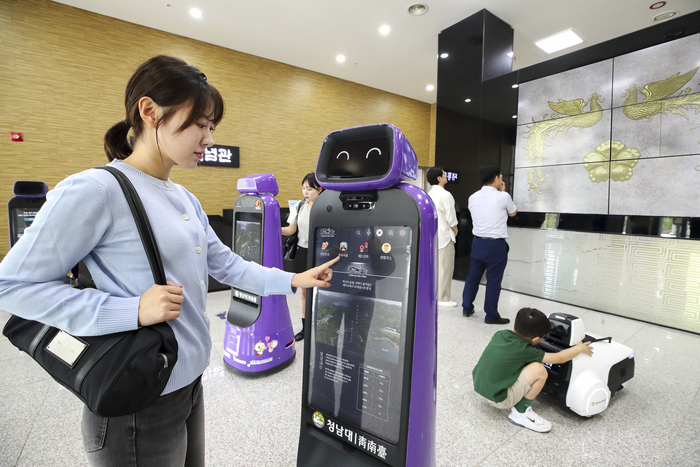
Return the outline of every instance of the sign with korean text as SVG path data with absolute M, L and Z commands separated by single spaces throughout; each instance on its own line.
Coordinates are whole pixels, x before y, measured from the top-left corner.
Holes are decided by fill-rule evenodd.
M 313 421 L 315 426 L 325 432 L 334 435 L 339 439 L 354 446 L 354 447 L 379 458 L 386 461 L 389 451 L 382 441 L 378 439 L 372 439 L 366 434 L 355 429 L 348 428 L 337 421 L 325 416 L 321 412 L 317 411 L 313 414 Z
M 240 167 L 239 147 L 219 145 L 214 145 L 206 149 L 203 159 L 199 163 L 199 165 L 206 166 L 229 167 L 236 168 Z

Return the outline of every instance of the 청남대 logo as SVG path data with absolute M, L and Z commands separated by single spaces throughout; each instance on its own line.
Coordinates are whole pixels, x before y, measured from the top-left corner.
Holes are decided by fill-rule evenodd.
M 315 426 L 319 428 L 323 428 L 325 425 L 325 419 L 323 415 L 320 412 L 316 411 L 313 415 L 313 422 Z

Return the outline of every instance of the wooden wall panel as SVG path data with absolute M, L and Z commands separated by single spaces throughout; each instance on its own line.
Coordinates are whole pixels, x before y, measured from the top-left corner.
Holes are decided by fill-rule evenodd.
M 279 203 L 286 207 L 287 200 L 301 198 L 300 182 L 305 174 L 314 170 L 318 152 L 325 135 L 334 130 L 359 125 L 383 122 L 393 123 L 403 131 L 416 151 L 421 166 L 434 165 L 434 121 L 428 104 L 332 77 L 92 13 L 46 0 L 0 0 L 0 129 L 0 256 L 4 256 L 9 248 L 7 236 L 7 201 L 12 195 L 12 186 L 16 180 L 38 180 L 46 182 L 51 188 L 68 175 L 106 162 L 102 144 L 103 135 L 111 125 L 124 118 L 123 98 L 126 82 L 138 65 L 153 55 L 164 54 L 177 56 L 200 68 L 223 95 L 227 106 L 226 115 L 214 134 L 216 143 L 240 147 L 241 165 L 239 169 L 199 167 L 194 170 L 173 169 L 171 179 L 184 185 L 197 196 L 208 214 L 220 214 L 222 209 L 231 208 L 238 194 L 235 188 L 238 178 L 252 173 L 273 172 L 280 186 Z M 10 131 L 24 133 L 24 143 L 10 142 Z

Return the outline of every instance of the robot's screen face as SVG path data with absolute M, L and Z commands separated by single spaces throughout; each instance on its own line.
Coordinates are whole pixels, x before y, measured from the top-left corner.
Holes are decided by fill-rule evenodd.
M 389 170 L 391 163 L 390 142 L 386 137 L 370 139 L 342 142 L 335 145 L 332 151 L 326 175 L 330 178 L 361 178 L 385 175 Z

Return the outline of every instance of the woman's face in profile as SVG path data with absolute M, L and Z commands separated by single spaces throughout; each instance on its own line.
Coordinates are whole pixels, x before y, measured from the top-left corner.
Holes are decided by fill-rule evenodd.
M 321 191 L 320 189 L 316 189 L 310 186 L 308 182 L 304 182 L 302 186 L 302 193 L 306 201 L 313 203 L 319 195 Z

